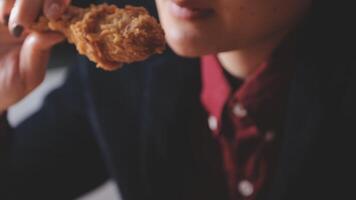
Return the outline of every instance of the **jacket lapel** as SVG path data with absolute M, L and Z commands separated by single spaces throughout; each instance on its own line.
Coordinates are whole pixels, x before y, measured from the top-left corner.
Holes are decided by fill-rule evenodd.
M 287 110 L 287 116 L 284 134 L 281 143 L 279 159 L 271 187 L 270 199 L 277 200 L 282 199 L 287 191 L 289 185 L 298 174 L 298 172 L 303 162 L 303 159 L 316 133 L 319 133 L 321 119 L 323 111 L 320 92 L 321 88 L 319 73 L 317 66 L 298 64 L 294 78 L 292 82 Z
M 141 137 L 142 156 L 141 171 L 145 184 L 145 195 L 146 199 L 181 199 L 186 186 L 187 179 L 191 178 L 192 149 L 190 147 L 189 135 L 191 134 L 190 120 L 194 113 L 195 104 L 199 101 L 200 81 L 199 64 L 199 60 L 193 60 L 183 59 L 173 55 L 168 55 L 163 59 L 159 59 L 149 67 L 146 68 L 145 77 L 144 102 L 141 119 Z

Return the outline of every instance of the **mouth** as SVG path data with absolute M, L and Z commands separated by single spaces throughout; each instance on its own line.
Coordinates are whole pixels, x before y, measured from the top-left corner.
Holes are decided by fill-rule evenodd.
M 201 6 L 193 5 L 189 5 L 188 3 L 180 2 L 179 3 L 175 1 L 169 1 L 169 10 L 173 16 L 174 15 L 177 18 L 185 20 L 191 20 L 204 19 L 210 17 L 214 13 L 213 9 L 209 8 L 205 8 Z

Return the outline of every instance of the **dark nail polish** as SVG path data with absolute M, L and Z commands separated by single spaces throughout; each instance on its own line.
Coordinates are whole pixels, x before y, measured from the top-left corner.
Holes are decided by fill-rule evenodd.
M 19 25 L 16 25 L 12 30 L 12 35 L 16 37 L 20 37 L 24 29 L 23 26 Z
M 40 17 L 43 15 L 42 13 L 40 14 L 38 14 L 35 19 L 35 22 L 39 22 Z
M 4 22 L 6 26 L 8 25 L 10 16 L 9 15 L 5 15 L 4 18 Z

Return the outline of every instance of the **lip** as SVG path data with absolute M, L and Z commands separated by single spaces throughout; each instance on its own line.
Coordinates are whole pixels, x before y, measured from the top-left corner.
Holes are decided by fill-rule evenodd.
M 186 20 L 192 20 L 201 19 L 209 17 L 213 14 L 213 9 L 190 5 L 182 3 L 177 3 L 173 1 L 169 1 L 169 10 L 171 13 L 173 15 L 178 18 Z

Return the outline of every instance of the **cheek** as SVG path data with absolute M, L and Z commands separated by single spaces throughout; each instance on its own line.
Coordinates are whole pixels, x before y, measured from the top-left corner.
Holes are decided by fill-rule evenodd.
M 224 32 L 228 35 L 234 36 L 235 44 L 240 44 L 245 46 L 250 43 L 258 42 L 280 34 L 285 33 L 292 29 L 298 22 L 310 5 L 311 0 L 221 0 L 223 2 L 219 8 L 222 12 L 220 13 L 221 21 L 225 24 L 221 27 L 225 28 Z M 227 6 L 229 2 L 231 6 Z
M 241 43 L 245 42 L 248 38 L 252 37 L 260 29 L 263 24 L 259 24 L 259 14 L 258 10 L 250 8 L 253 1 L 255 0 L 251 0 L 250 3 L 246 3 L 244 4 L 237 0 L 229 0 L 237 3 L 223 4 L 219 9 L 219 15 L 221 23 L 220 27 L 225 35 L 225 37 L 235 41 L 232 43 Z M 228 41 L 231 42 L 233 41 Z

